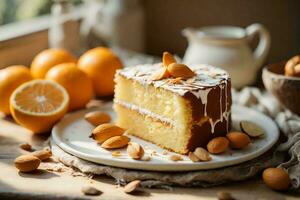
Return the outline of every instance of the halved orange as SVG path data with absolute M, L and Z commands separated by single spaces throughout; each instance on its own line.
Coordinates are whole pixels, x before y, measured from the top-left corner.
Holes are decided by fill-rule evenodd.
M 34 81 L 27 82 L 23 84 L 16 89 L 11 96 L 10 101 L 10 110 L 12 115 L 16 122 L 35 133 L 42 133 L 50 131 L 53 126 L 58 120 L 62 118 L 67 111 L 69 102 L 69 97 L 67 92 L 62 86 L 55 82 L 50 80 L 32 80 Z

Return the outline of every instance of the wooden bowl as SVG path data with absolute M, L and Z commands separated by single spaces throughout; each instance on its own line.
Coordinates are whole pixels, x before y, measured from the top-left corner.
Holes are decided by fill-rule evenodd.
M 285 76 L 284 74 L 284 70 L 285 62 L 274 64 L 273 64 L 266 66 L 263 70 L 262 78 L 265 86 L 267 90 L 273 94 L 279 101 L 282 105 L 298 115 L 300 115 L 300 78 L 298 77 L 293 77 Z

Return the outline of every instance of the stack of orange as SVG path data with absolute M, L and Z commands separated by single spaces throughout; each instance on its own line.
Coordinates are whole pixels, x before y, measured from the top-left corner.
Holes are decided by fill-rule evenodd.
M 121 61 L 110 49 L 103 47 L 99 47 L 88 51 L 80 57 L 78 63 L 76 57 L 69 52 L 63 49 L 51 49 L 45 50 L 38 54 L 33 60 L 30 69 L 24 66 L 13 66 L 0 70 L 0 110 L 8 115 L 11 114 L 16 122 L 36 133 L 48 132 L 58 120 L 62 118 L 67 111 L 72 111 L 83 108 L 96 94 L 99 97 L 109 96 L 113 94 L 114 86 L 113 78 L 116 70 L 122 67 Z M 38 119 L 39 123 L 35 123 Z

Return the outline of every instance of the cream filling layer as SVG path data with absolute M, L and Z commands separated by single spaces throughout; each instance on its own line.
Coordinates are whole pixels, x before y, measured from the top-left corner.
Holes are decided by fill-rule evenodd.
M 168 118 L 152 112 L 148 110 L 135 105 L 122 100 L 114 99 L 114 103 L 118 104 L 127 108 L 128 109 L 136 111 L 143 115 L 147 115 L 162 122 L 169 124 L 173 126 L 175 126 L 175 121 L 172 120 Z

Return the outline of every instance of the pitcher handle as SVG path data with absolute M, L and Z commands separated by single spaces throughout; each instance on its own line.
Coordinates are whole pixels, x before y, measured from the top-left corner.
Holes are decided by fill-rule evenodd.
M 255 68 L 258 69 L 262 65 L 265 60 L 270 48 L 271 38 L 270 40 L 270 35 L 268 31 L 263 25 L 256 23 L 251 25 L 246 28 L 246 33 L 249 39 L 252 40 L 255 35 L 258 34 L 259 36 L 259 41 L 258 45 L 254 51 Z

